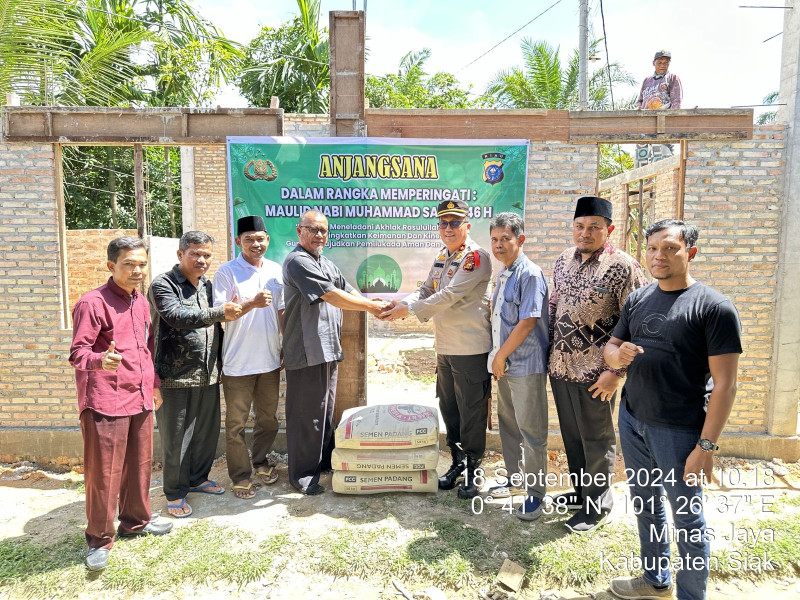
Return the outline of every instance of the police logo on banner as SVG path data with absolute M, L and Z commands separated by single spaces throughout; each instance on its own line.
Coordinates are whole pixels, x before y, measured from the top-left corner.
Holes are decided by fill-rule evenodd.
M 253 158 L 244 166 L 243 173 L 246 178 L 252 181 L 262 180 L 267 181 L 273 181 L 277 176 L 277 170 L 275 166 L 271 161 L 266 159 L 265 155 L 259 150 L 258 150 Z
M 503 161 L 506 157 L 506 155 L 501 153 L 492 152 L 492 153 L 483 154 L 484 164 L 483 180 L 491 185 L 495 185 L 504 179 L 503 167 Z

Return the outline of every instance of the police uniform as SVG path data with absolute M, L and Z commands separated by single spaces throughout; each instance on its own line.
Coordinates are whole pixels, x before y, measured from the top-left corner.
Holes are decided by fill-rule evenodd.
M 427 278 L 418 290 L 403 300 L 409 307 L 409 315 L 416 315 L 422 322 L 433 319 L 437 360 L 437 395 L 442 416 L 447 429 L 447 442 L 453 456 L 453 466 L 459 477 L 463 469 L 463 455 L 455 444 L 460 443 L 466 455 L 468 468 L 477 466 L 485 450 L 488 409 L 487 401 L 491 391 L 491 380 L 485 366 L 491 343 L 489 298 L 486 292 L 492 271 L 489 253 L 468 237 L 466 241 L 451 254 L 444 245 L 438 252 Z M 467 217 L 467 204 L 462 201 L 445 201 L 439 205 L 438 216 L 452 214 Z M 447 482 L 440 482 L 441 489 L 452 489 L 458 477 L 451 473 Z

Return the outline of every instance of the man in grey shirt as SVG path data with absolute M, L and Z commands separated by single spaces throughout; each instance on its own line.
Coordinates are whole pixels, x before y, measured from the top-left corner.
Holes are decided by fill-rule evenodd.
M 333 432 L 333 419 L 338 363 L 344 359 L 341 344 L 342 310 L 366 311 L 376 316 L 388 305 L 384 301 L 369 301 L 347 282 L 338 267 L 322 255 L 328 233 L 328 221 L 319 211 L 309 210 L 301 216 L 297 229 L 299 243 L 284 261 L 283 268 L 285 311 L 284 316 L 283 348 L 286 373 L 286 423 L 289 479 L 292 486 L 308 495 L 320 494 L 326 490 L 319 482 L 321 471 L 329 468 L 334 441 Z

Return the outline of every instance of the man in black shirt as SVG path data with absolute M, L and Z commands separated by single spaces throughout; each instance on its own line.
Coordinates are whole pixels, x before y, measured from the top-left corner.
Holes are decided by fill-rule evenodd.
M 696 255 L 697 227 L 670 218 L 651 225 L 646 232 L 646 265 L 657 282 L 629 294 L 614 332 L 604 351 L 605 361 L 613 368 L 628 367 L 619 415 L 619 432 L 623 454 L 630 477 L 630 494 L 636 509 L 644 573 L 642 577 L 613 579 L 611 592 L 624 599 L 672 597 L 670 564 L 677 564 L 677 595 L 682 600 L 704 600 L 710 553 L 702 504 L 702 477 L 711 473 L 716 443 L 728 419 L 735 396 L 739 355 L 742 351 L 739 315 L 728 298 L 689 276 L 689 263 Z M 679 556 L 670 560 L 669 533 L 661 492 L 665 492 L 672 508 Z M 707 386 L 712 380 L 713 388 L 706 404 Z

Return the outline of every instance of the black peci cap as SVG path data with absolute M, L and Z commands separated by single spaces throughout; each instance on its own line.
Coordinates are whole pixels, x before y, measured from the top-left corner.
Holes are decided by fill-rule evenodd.
M 613 207 L 610 201 L 600 197 L 590 196 L 585 196 L 578 199 L 573 219 L 586 216 L 598 216 L 613 220 Z
M 266 232 L 266 228 L 263 219 L 259 216 L 246 216 L 238 219 L 236 233 L 237 237 L 246 232 L 255 231 L 262 231 Z

